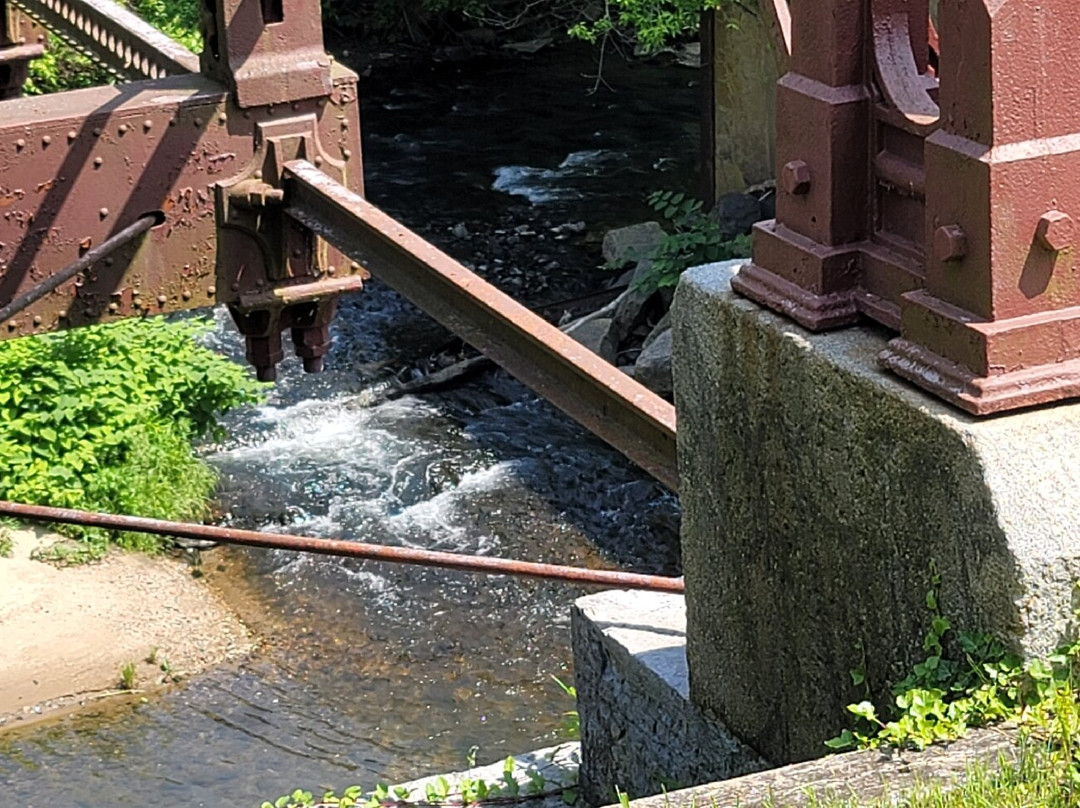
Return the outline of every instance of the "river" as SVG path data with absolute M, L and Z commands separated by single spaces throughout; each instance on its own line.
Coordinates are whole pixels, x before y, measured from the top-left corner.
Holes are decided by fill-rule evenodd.
M 470 746 L 484 762 L 553 742 L 571 704 L 551 677 L 570 678 L 569 603 L 585 590 L 561 585 L 269 552 L 218 550 L 205 554 L 203 568 L 267 642 L 251 659 L 189 680 L 146 703 L 99 709 L 0 735 L 0 778 L 6 803 L 23 806 L 250 806 L 300 785 L 314 789 L 408 779 L 429 772 L 462 768 Z M 371 388 L 445 341 L 445 333 L 386 288 L 376 284 L 341 305 L 326 373 L 305 377 L 290 358 L 265 404 L 229 416 L 230 439 L 203 449 L 221 475 L 221 507 L 225 522 L 242 526 L 505 557 L 671 574 L 678 570 L 678 502 L 653 481 L 500 372 L 447 392 L 374 404 Z M 643 219 L 645 192 L 688 185 L 697 153 L 697 73 L 683 68 L 612 64 L 606 77 L 615 89 L 589 94 L 592 53 L 586 49 L 553 49 L 534 56 L 375 70 L 364 83 L 363 120 L 369 198 L 508 290 L 538 304 L 579 294 L 597 286 L 595 238 L 607 226 Z M 224 314 L 217 312 L 212 344 L 239 358 L 243 348 Z

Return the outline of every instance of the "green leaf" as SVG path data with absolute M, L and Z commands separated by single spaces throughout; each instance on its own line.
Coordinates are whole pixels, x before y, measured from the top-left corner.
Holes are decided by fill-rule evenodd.
M 838 736 L 825 741 L 825 745 L 831 749 L 838 750 L 852 749 L 855 745 L 855 738 L 850 730 L 846 729 Z

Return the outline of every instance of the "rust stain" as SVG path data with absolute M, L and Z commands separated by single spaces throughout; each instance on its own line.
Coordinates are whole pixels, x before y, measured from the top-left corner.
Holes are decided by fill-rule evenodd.
M 0 207 L 6 207 L 16 203 L 24 198 L 25 194 L 22 189 L 16 189 L 0 197 Z

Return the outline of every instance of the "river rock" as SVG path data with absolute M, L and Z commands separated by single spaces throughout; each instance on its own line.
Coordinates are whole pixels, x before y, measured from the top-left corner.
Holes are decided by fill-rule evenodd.
M 596 354 L 607 361 L 614 363 L 617 352 L 617 342 L 613 337 L 612 330 L 613 320 L 609 318 L 584 318 L 566 329 L 565 333 Z
M 666 234 L 661 225 L 654 220 L 609 231 L 604 237 L 601 252 L 606 263 L 615 266 L 621 266 L 636 261 L 640 261 L 649 255 Z
M 637 285 L 651 269 L 651 262 L 646 260 L 638 264 L 629 280 L 629 287 L 615 300 L 614 321 L 612 331 L 615 344 L 618 345 L 638 327 L 648 321 L 649 317 L 662 304 L 652 305 L 660 297 L 657 290 L 645 291 Z
M 567 742 L 556 746 L 537 750 L 466 770 L 421 778 L 389 788 L 395 803 L 401 806 L 431 806 L 433 801 L 428 788 L 436 790 L 442 787 L 445 791 L 438 799 L 441 805 L 462 805 L 469 801 L 464 792 L 467 786 L 473 790 L 481 781 L 494 792 L 489 798 L 492 804 L 511 806 L 528 804 L 531 808 L 564 808 L 575 801 L 580 763 L 580 743 Z
M 650 335 L 651 340 L 642 351 L 635 364 L 634 378 L 648 388 L 661 395 L 670 395 L 673 391 L 672 368 L 672 329 L 668 327 L 654 338 Z
M 658 321 L 644 341 L 642 347 L 644 349 L 648 348 L 656 339 L 664 334 L 671 326 L 671 318 L 670 309 L 664 313 L 662 318 Z
M 749 234 L 753 225 L 765 218 L 760 200 L 750 194 L 742 193 L 726 193 L 719 197 L 712 214 L 719 224 L 721 236 L 724 240 L 730 240 L 739 235 Z

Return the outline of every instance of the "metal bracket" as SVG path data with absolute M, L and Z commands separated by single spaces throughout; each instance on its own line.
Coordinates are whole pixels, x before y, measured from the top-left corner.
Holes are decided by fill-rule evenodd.
M 219 235 L 219 272 L 227 269 L 235 274 L 234 288 L 240 299 L 229 308 L 248 345 L 247 355 L 262 381 L 276 378 L 276 366 L 283 357 L 281 332 L 289 328 L 297 355 L 301 357 L 308 372 L 320 371 L 329 345 L 329 326 L 339 293 L 360 290 L 368 274 L 284 212 L 285 192 L 280 185 L 285 164 L 295 159 L 309 160 L 337 182 L 346 180 L 347 160 L 330 155 L 321 145 L 315 114 L 258 123 L 255 134 L 255 152 L 245 172 L 216 185 Z

